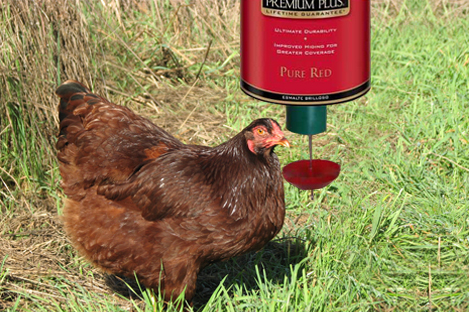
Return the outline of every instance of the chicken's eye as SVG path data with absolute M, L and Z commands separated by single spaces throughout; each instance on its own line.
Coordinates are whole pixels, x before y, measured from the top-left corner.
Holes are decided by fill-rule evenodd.
M 259 128 L 258 127 L 257 132 L 259 135 L 263 135 L 265 132 L 263 129 Z

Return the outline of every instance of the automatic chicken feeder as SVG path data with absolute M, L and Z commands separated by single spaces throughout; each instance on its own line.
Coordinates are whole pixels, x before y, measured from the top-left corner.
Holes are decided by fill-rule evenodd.
M 292 132 L 309 136 L 309 147 L 310 159 L 296 161 L 287 165 L 283 169 L 284 178 L 290 183 L 303 190 L 311 190 L 311 199 L 314 190 L 325 187 L 337 178 L 340 172 L 340 165 L 331 161 L 312 158 L 312 136 L 326 131 L 327 121 L 327 106 L 352 101 L 366 94 L 370 89 L 370 0 L 312 0 L 288 1 L 266 0 L 241 0 L 241 89 L 250 96 L 259 100 L 286 106 L 286 128 Z

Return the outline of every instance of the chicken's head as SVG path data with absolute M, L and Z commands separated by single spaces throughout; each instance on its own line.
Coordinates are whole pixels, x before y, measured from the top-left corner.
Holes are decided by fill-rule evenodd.
M 289 141 L 285 137 L 281 130 L 279 125 L 275 120 L 267 118 L 259 119 L 252 122 L 244 131 L 245 138 L 246 138 L 248 147 L 251 152 L 257 155 L 263 154 L 264 155 L 269 154 L 273 147 L 277 145 L 281 145 L 286 147 L 290 147 Z

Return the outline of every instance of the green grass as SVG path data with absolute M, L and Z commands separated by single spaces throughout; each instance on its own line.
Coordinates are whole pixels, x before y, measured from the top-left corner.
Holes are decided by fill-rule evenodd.
M 466 1 L 457 1 L 459 8 L 433 7 L 436 2 L 408 0 L 397 10 L 392 6 L 376 6 L 372 26 L 372 90 L 364 97 L 353 102 L 329 108 L 328 131 L 314 138 L 314 157 L 337 161 L 342 167 L 341 176 L 329 187 L 316 191 L 314 201 L 309 200 L 309 194 L 286 184 L 287 222 L 279 236 L 262 251 L 212 266 L 200 273 L 194 311 L 398 311 L 463 311 L 469 309 L 469 26 Z M 9 6 L 1 9 L 2 39 L 1 79 L 0 126 L 0 206 L 0 307 L 8 311 L 160 311 L 162 306 L 149 291 L 136 291 L 132 298 L 112 293 L 104 282 L 104 276 L 81 259 L 65 238 L 58 219 L 63 200 L 53 145 L 56 126 L 54 89 L 61 80 L 78 77 L 113 101 L 130 107 L 151 118 L 185 141 L 214 145 L 223 142 L 257 117 L 273 117 L 284 123 L 284 107 L 256 102 L 239 91 L 239 24 L 235 0 L 207 6 L 175 6 L 173 1 L 148 1 L 147 10 L 120 10 L 120 20 L 113 9 L 84 2 L 69 12 L 80 12 L 84 27 L 68 29 L 79 39 L 74 39 L 31 13 L 30 19 L 44 23 L 44 38 L 23 27 L 22 37 L 16 36 L 12 23 L 15 15 Z M 293 148 L 277 150 L 283 164 L 308 157 L 306 137 L 289 133 Z M 55 17 L 50 9 L 42 8 L 52 21 Z M 204 64 L 204 55 L 211 39 L 210 53 Z M 51 260 L 37 260 L 34 255 L 47 255 Z M 49 42 L 48 50 L 41 51 L 41 42 Z M 203 63 L 199 81 L 194 80 Z M 39 71 L 45 63 L 50 70 Z

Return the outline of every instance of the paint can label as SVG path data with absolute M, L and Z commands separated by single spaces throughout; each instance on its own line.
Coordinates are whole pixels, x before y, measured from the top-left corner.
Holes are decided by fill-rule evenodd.
M 295 105 L 320 105 L 335 104 L 352 100 L 366 93 L 370 87 L 370 0 L 241 0 L 241 87 L 244 92 L 253 97 L 265 101 L 282 104 Z

